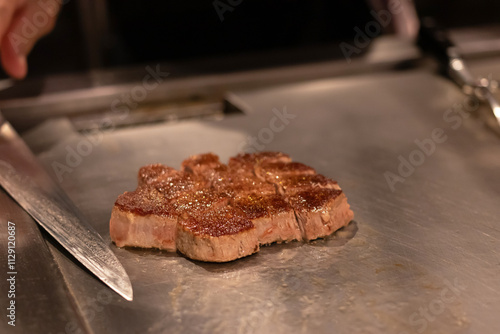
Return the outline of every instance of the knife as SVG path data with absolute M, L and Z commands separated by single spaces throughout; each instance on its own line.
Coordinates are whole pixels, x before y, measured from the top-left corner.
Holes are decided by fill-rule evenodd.
M 103 282 L 127 300 L 131 301 L 133 297 L 133 292 L 130 280 L 125 270 L 114 254 L 101 237 L 89 224 L 85 218 L 64 192 L 47 173 L 24 142 L 0 112 L 0 184 L 23 209 L 27 212 L 56 240 L 71 254 Z
M 426 17 L 421 20 L 420 30 L 418 39 L 418 43 L 422 50 L 433 55 L 440 63 L 442 73 L 459 85 L 466 94 L 476 98 L 489 104 L 490 108 L 489 112 L 484 115 L 486 125 L 495 132 L 500 135 L 500 105 L 493 93 L 498 85 L 497 81 L 486 78 L 475 79 L 469 70 L 458 47 L 453 43 L 449 37 L 447 32 L 438 25 L 434 19 L 430 17 Z

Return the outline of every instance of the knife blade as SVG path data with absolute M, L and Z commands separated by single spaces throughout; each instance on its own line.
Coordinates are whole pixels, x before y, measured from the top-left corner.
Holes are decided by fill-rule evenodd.
M 114 254 L 101 237 L 91 226 L 83 215 L 63 191 L 46 172 L 32 152 L 0 112 L 0 184 L 23 209 L 27 212 L 58 242 L 81 263 L 103 282 L 125 299 L 131 301 L 133 297 L 133 292 L 130 280 L 125 270 Z

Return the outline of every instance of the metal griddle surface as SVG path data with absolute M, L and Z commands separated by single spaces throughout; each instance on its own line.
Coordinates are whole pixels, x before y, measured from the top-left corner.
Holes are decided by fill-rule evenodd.
M 306 244 L 296 243 L 263 247 L 259 254 L 226 264 L 210 264 L 191 261 L 178 254 L 152 250 L 113 248 L 129 274 L 134 288 L 134 302 L 127 302 L 116 295 L 106 293 L 107 288 L 63 255 L 58 249 L 51 247 L 86 322 L 95 333 L 444 333 L 500 333 L 498 314 L 500 307 L 500 205 L 500 139 L 491 134 L 473 117 L 468 118 L 455 130 L 443 118 L 444 112 L 465 100 L 455 86 L 429 73 L 410 71 L 311 82 L 235 94 L 252 109 L 247 115 L 228 117 L 219 121 L 190 121 L 116 130 L 93 136 L 98 142 L 63 178 L 62 185 L 104 238 L 110 242 L 108 224 L 112 206 L 119 193 L 136 188 L 136 172 L 140 166 L 157 161 L 178 168 L 183 159 L 192 154 L 212 151 L 225 160 L 239 151 L 252 136 L 256 137 L 273 122 L 273 108 L 293 114 L 288 124 L 259 141 L 266 149 L 286 152 L 296 160 L 315 167 L 318 172 L 339 181 L 355 213 L 355 222 L 332 238 Z M 400 155 L 406 159 L 417 147 L 414 141 L 430 138 L 434 128 L 441 128 L 447 137 L 425 161 L 391 191 L 384 175 L 387 170 L 397 174 Z M 55 146 L 39 156 L 51 170 L 55 161 L 65 163 L 69 152 L 86 139 L 76 135 L 67 135 Z M 51 126 L 47 131 L 57 131 L 57 126 Z

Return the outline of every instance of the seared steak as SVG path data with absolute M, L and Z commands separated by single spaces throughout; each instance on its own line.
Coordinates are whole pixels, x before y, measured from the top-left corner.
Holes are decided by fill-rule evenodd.
M 276 183 L 280 179 L 284 177 L 288 177 L 298 175 L 312 175 L 316 174 L 315 170 L 308 166 L 301 163 L 295 162 L 268 162 L 264 161 L 266 162 L 259 163 L 254 166 L 254 171 L 256 176 L 262 180 L 267 182 Z
M 211 153 L 192 156 L 183 162 L 181 172 L 161 164 L 148 165 L 139 170 L 137 190 L 119 195 L 113 209 L 110 222 L 110 236 L 118 247 L 126 246 L 163 249 L 171 251 L 177 250 L 195 260 L 218 262 L 229 261 L 258 252 L 260 245 L 301 240 L 307 241 L 327 236 L 350 222 L 354 216 L 338 183 L 317 173 L 313 168 L 297 162 L 292 162 L 288 155 L 277 152 L 264 152 L 252 154 L 240 154 L 230 159 L 228 165 L 221 163 L 219 157 Z
M 154 183 L 159 181 L 160 179 L 170 177 L 179 174 L 179 172 L 173 168 L 166 166 L 162 164 L 152 164 L 140 168 L 138 175 L 138 186 L 150 185 Z
M 353 213 L 350 209 L 349 205 L 345 196 L 341 190 L 331 189 L 311 188 L 288 197 L 289 202 L 295 211 L 299 227 L 301 231 L 303 240 L 308 241 L 327 236 L 342 227 L 348 224 L 353 218 Z
M 276 193 L 276 188 L 274 184 L 262 181 L 251 173 L 238 173 L 230 171 L 220 175 L 220 178 L 212 182 L 212 186 L 215 190 L 229 194 L 230 194 L 234 197 L 245 196 L 253 193 L 257 193 L 263 195 L 270 195 Z
M 184 213 L 194 214 L 195 213 L 202 213 L 208 210 L 215 208 L 219 208 L 227 206 L 229 202 L 229 197 L 227 194 L 214 191 L 210 189 L 203 189 L 205 190 L 192 191 L 183 193 L 177 197 L 172 199 L 170 202 L 176 209 L 178 215 L 182 215 Z
M 225 207 L 206 211 L 202 214 L 198 213 L 192 215 L 186 214 L 181 216 L 177 225 L 177 234 L 176 245 L 178 250 L 189 258 L 202 261 L 217 262 L 225 262 L 230 261 L 253 254 L 259 250 L 259 244 L 255 227 L 251 221 L 240 210 L 227 206 Z
M 218 156 L 212 153 L 205 153 L 207 154 L 194 155 L 183 161 L 181 165 L 182 166 L 182 170 L 189 173 L 203 175 L 207 172 L 219 171 L 223 171 L 227 169 L 227 166 L 221 163 Z
M 278 243 L 296 240 L 301 240 L 301 234 L 295 218 L 293 208 L 286 202 L 282 196 L 276 195 L 265 195 L 252 194 L 239 197 L 231 204 L 237 208 L 241 209 L 256 227 L 259 243 L 263 245 L 278 242 Z
M 258 152 L 260 153 L 248 154 L 239 154 L 235 157 L 231 157 L 228 164 L 229 168 L 235 171 L 253 171 L 255 165 L 265 162 L 284 162 L 284 163 L 292 161 L 290 157 L 284 153 L 278 152 Z
M 304 175 L 298 174 L 300 175 L 294 175 L 282 177 L 275 180 L 275 182 L 278 192 L 282 195 L 291 195 L 301 191 L 307 190 L 311 188 L 321 188 L 334 189 L 341 190 L 337 182 L 327 178 L 320 174 L 314 174 L 312 175 L 308 174 Z
M 177 218 L 176 208 L 165 200 L 161 193 L 151 187 L 143 187 L 131 192 L 126 192 L 118 197 L 112 212 L 110 222 L 110 232 L 111 238 L 118 247 L 129 246 L 147 248 L 157 248 L 171 251 L 175 251 L 175 238 Z
M 153 183 L 150 185 L 153 187 L 164 196 L 167 200 L 171 200 L 176 198 L 187 192 L 202 190 L 206 189 L 209 185 L 209 182 L 204 178 L 199 176 L 186 173 L 182 172 L 177 172 L 176 174 L 160 177 Z

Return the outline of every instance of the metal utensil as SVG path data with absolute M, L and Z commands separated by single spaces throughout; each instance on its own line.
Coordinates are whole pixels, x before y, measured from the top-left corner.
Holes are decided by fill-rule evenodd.
M 498 86 L 498 82 L 489 78 L 482 78 L 476 79 L 469 70 L 461 54 L 459 49 L 450 39 L 447 32 L 439 26 L 433 18 L 422 18 L 418 41 L 419 46 L 425 51 L 431 54 L 440 62 L 442 73 L 460 86 L 465 93 L 487 103 L 491 110 L 485 115 L 485 122 L 489 128 L 500 135 L 500 105 L 493 93 Z
M 80 262 L 107 285 L 127 300 L 133 300 L 132 287 L 128 276 L 123 267 L 99 234 L 91 227 L 83 216 L 63 191 L 51 178 L 39 163 L 34 155 L 12 127 L 3 117 L 0 112 L 0 183 L 7 192 L 56 240 Z

